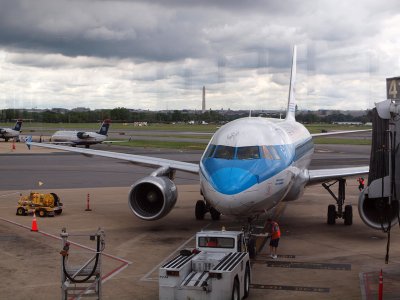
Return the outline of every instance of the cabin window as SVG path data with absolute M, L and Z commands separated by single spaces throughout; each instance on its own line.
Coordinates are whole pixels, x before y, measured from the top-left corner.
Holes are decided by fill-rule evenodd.
M 260 158 L 259 147 L 257 146 L 250 146 L 246 147 L 238 147 L 237 150 L 237 158 L 241 160 L 254 159 L 258 159 Z
M 229 160 L 234 158 L 235 151 L 235 147 L 225 146 L 219 145 L 221 146 L 218 146 L 215 152 L 214 157 L 215 158 L 225 159 L 229 159 Z

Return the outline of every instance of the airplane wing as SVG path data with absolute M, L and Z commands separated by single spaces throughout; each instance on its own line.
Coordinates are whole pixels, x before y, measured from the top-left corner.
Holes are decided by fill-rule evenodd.
M 352 133 L 365 132 L 372 131 L 372 129 L 361 129 L 363 130 L 359 130 L 341 131 L 335 131 L 323 133 L 316 133 L 310 135 L 313 137 L 318 137 L 325 136 L 336 135 Z
M 168 167 L 175 170 L 186 171 L 184 172 L 199 174 L 199 165 L 197 164 L 190 163 L 178 161 L 159 158 L 144 156 L 130 154 L 120 153 L 108 151 L 96 150 L 84 148 L 73 147 L 69 147 L 58 145 L 45 143 L 27 142 L 28 145 L 60 150 L 75 152 L 90 156 L 94 155 L 123 160 L 143 165 L 153 166 Z
M 72 145 L 75 143 L 71 142 L 63 142 L 59 141 L 61 142 L 46 142 L 46 143 L 51 144 L 55 144 L 58 145 L 56 144 L 65 145 Z
M 311 185 L 332 180 L 334 180 L 345 177 L 368 174 L 369 170 L 369 166 L 361 166 L 359 167 L 351 167 L 331 169 L 308 170 L 308 180 L 307 185 Z

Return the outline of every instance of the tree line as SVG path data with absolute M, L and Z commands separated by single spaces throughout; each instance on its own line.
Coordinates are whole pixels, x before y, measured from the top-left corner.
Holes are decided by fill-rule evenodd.
M 114 122 L 124 122 L 128 123 L 135 122 L 161 123 L 184 122 L 195 121 L 193 122 L 224 123 L 236 119 L 249 116 L 249 111 L 217 111 L 209 110 L 203 113 L 200 111 L 196 112 L 184 110 L 160 111 L 133 111 L 122 107 L 118 107 L 113 109 L 102 109 L 86 111 L 76 111 L 72 110 L 66 111 L 49 110 L 39 111 L 31 111 L 23 109 L 6 109 L 0 110 L 0 121 L 5 122 L 10 122 L 17 119 L 29 120 L 33 122 L 54 123 L 92 123 L 101 121 L 105 119 L 110 119 Z M 314 111 L 300 112 L 296 112 L 296 120 L 303 123 L 318 123 L 347 122 L 360 122 L 362 123 L 371 122 L 371 111 L 367 110 L 364 115 L 356 117 L 349 114 L 335 113 L 323 116 Z M 266 117 L 284 118 L 285 116 L 278 112 L 274 113 L 262 113 L 258 112 L 252 116 L 260 115 Z

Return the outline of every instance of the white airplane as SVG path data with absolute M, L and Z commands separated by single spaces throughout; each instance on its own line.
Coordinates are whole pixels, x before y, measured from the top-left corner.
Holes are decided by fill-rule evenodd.
M 23 120 L 17 120 L 16 124 L 15 124 L 14 128 L 0 128 L 0 138 L 4 139 L 7 142 L 9 139 L 14 138 L 19 139 L 19 135 L 21 131 L 22 121 Z
M 85 145 L 86 149 L 90 147 L 90 145 L 97 144 L 105 142 L 110 124 L 111 121 L 107 119 L 108 120 L 104 120 L 98 132 L 73 131 L 58 131 L 53 134 L 51 138 L 51 143 L 58 144 L 67 144 L 72 146 L 81 145 Z
M 346 205 L 343 210 L 344 199 L 345 177 L 369 173 L 369 166 L 312 170 L 308 169 L 314 149 L 312 137 L 317 136 L 358 132 L 367 130 L 346 131 L 311 135 L 303 125 L 295 121 L 295 105 L 296 47 L 294 49 L 287 113 L 285 119 L 277 119 L 257 117 L 248 117 L 235 120 L 223 126 L 215 132 L 204 153 L 199 164 L 190 163 L 158 158 L 112 152 L 34 143 L 32 145 L 118 159 L 151 166 L 160 167 L 150 175 L 135 182 L 131 187 L 128 203 L 133 213 L 142 220 L 157 220 L 168 214 L 175 205 L 177 198 L 177 188 L 173 181 L 176 170 L 199 174 L 201 193 L 205 199 L 197 201 L 195 209 L 196 219 L 203 219 L 206 213 L 210 211 L 212 219 L 219 219 L 221 214 L 250 218 L 266 212 L 282 201 L 291 201 L 300 197 L 307 185 L 322 183 L 336 200 L 338 209 L 333 204 L 328 207 L 328 224 L 334 224 L 337 218 L 343 218 L 347 225 L 352 225 L 352 206 Z M 375 213 L 373 206 L 364 206 L 364 199 L 360 198 L 359 209 L 369 210 L 361 215 L 365 223 L 372 227 L 371 219 Z M 339 182 L 338 197 L 329 189 L 331 185 L 326 185 L 330 180 Z M 380 224 L 373 224 L 380 229 Z

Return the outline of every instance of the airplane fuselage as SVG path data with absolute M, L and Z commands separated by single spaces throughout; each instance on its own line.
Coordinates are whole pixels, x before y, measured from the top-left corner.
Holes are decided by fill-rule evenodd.
M 20 132 L 12 129 L 10 128 L 3 128 L 1 129 L 0 130 L 0 138 L 5 139 L 14 138 L 19 137 Z
M 68 143 L 76 145 L 88 145 L 97 144 L 102 142 L 108 137 L 105 135 L 99 134 L 95 132 L 90 132 L 68 131 L 57 131 L 52 135 L 51 140 L 52 142 L 57 143 Z
M 270 119 L 249 117 L 236 120 L 229 123 L 222 127 L 215 133 L 201 159 L 200 164 L 200 183 L 202 192 L 207 202 L 223 214 L 238 215 L 255 215 L 271 208 L 281 201 L 287 201 L 294 200 L 301 196 L 307 180 L 307 171 L 314 149 L 311 136 L 307 129 L 302 125 L 293 120 Z

